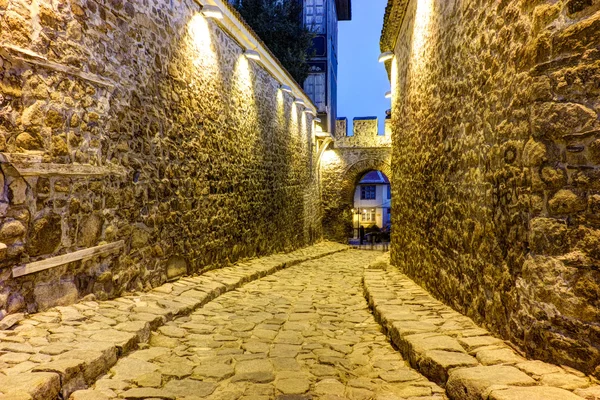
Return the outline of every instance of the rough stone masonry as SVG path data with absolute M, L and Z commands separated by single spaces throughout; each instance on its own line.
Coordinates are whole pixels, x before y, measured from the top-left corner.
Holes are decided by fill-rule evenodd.
M 389 0 L 381 42 L 382 51 L 393 51 L 396 57 L 387 64 L 393 91 L 392 138 L 394 143 L 392 184 L 394 193 L 392 262 L 438 297 L 505 338 L 509 338 L 530 356 L 573 366 L 600 378 L 600 121 L 600 2 L 596 0 Z
M 320 239 L 319 193 L 312 140 L 312 119 L 294 105 L 292 96 L 279 90 L 280 83 L 258 63 L 243 56 L 244 49 L 215 22 L 202 16 L 199 5 L 191 0 L 129 2 L 121 0 L 0 0 L 0 241 L 0 316 L 21 311 L 33 312 L 71 303 L 90 294 L 102 300 L 135 290 L 146 290 L 183 274 L 219 267 L 236 260 L 300 247 Z M 54 266 L 31 275 L 24 272 Z

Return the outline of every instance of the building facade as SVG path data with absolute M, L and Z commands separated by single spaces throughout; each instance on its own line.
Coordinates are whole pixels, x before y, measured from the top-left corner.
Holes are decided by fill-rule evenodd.
M 337 76 L 338 60 L 337 56 L 338 48 L 338 21 L 351 21 L 351 0 L 304 0 L 304 13 L 303 18 L 305 26 L 312 30 L 316 35 L 313 41 L 314 56 L 310 60 L 310 74 L 304 83 L 304 90 L 317 107 L 322 129 L 331 133 L 335 132 L 335 122 L 337 118 Z
M 386 228 L 390 226 L 391 216 L 391 189 L 390 182 L 385 174 L 378 170 L 376 171 L 371 171 L 364 175 L 356 187 L 354 198 L 354 206 L 355 212 L 353 218 L 353 225 L 356 229 L 361 226 L 366 227 L 374 225 L 380 228 Z

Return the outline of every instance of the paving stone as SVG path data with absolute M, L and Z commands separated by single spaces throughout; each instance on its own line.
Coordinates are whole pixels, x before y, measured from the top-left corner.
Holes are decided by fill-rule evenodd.
M 418 360 L 428 351 L 435 350 L 440 350 L 463 353 L 465 352 L 457 340 L 451 337 L 442 335 L 425 333 L 426 334 L 418 334 L 410 335 L 400 338 L 400 342 L 399 346 L 404 354 L 408 355 L 411 363 L 415 368 L 418 364 Z
M 336 395 L 338 396 L 343 393 L 345 389 L 345 385 L 339 381 L 335 379 L 324 379 L 315 384 L 315 390 L 316 394 L 321 395 Z
M 542 375 L 539 381 L 541 385 L 550 386 L 570 390 L 578 389 L 582 389 L 590 386 L 590 382 L 588 378 L 580 377 L 562 372 L 563 373 L 554 373 Z
M 281 392 L 285 394 L 300 394 L 304 393 L 308 391 L 310 387 L 310 381 L 307 379 L 297 378 L 299 379 L 290 378 L 292 379 L 278 379 L 275 384 L 277 389 Z
M 113 374 L 114 380 L 133 381 L 143 375 L 152 372 L 158 371 L 159 367 L 158 365 L 133 358 L 124 358 L 116 362 L 118 363 L 109 370 Z
M 489 396 L 489 400 L 566 400 L 580 400 L 582 398 L 566 390 L 552 387 L 540 386 L 535 387 L 513 387 L 504 389 L 492 390 Z
M 471 337 L 467 337 L 459 338 L 458 341 L 469 353 L 476 349 L 481 347 L 495 345 L 501 345 L 505 343 L 501 340 L 491 336 L 475 336 Z
M 417 362 L 419 371 L 435 382 L 443 385 L 448 380 L 448 371 L 453 368 L 464 367 L 474 367 L 479 365 L 478 361 L 473 357 L 467 354 L 440 350 L 430 350 L 425 352 Z
M 448 393 L 451 398 L 458 400 L 480 400 L 483 392 L 493 385 L 536 386 L 536 381 L 514 367 L 508 366 L 480 366 L 478 367 L 457 369 L 450 372 L 446 387 Z
M 139 400 L 154 399 L 173 400 L 177 399 L 175 395 L 163 389 L 149 388 L 134 388 L 126 391 L 120 394 L 119 397 L 124 399 Z
M 209 378 L 213 378 L 218 380 L 222 380 L 230 377 L 234 375 L 234 369 L 232 365 L 220 363 L 216 364 L 212 364 L 205 365 L 201 365 L 195 368 L 192 373 L 191 377 L 195 379 Z
M 217 384 L 212 382 L 205 382 L 189 379 L 185 379 L 181 380 L 170 380 L 164 387 L 165 391 L 173 394 L 178 398 L 191 395 L 203 398 L 211 394 L 215 391 Z
M 181 379 L 187 377 L 191 375 L 194 368 L 193 364 L 188 363 L 183 360 L 177 362 L 171 362 L 160 364 L 159 372 L 166 377 L 171 378 Z
M 73 392 L 70 397 L 69 400 L 109 400 L 109 397 L 99 391 L 93 390 L 78 390 L 80 391 Z
M 150 372 L 137 377 L 132 381 L 137 385 L 141 387 L 150 387 L 157 388 L 162 386 L 162 380 L 163 382 L 162 375 L 158 372 Z
M 600 386 L 593 386 L 593 387 L 582 389 L 575 389 L 574 392 L 577 395 L 587 400 L 600 400 Z
M 59 394 L 60 388 L 60 379 L 59 374 L 43 372 L 27 373 L 10 376 L 0 376 L 0 393 L 9 396 L 22 396 L 22 393 L 26 393 L 36 400 L 55 400 Z
M 110 345 L 106 345 L 96 344 L 94 347 L 100 350 L 86 350 L 76 349 L 61 354 L 57 356 L 57 360 L 82 360 L 84 364 L 83 369 L 84 376 L 87 382 L 91 383 L 99 376 L 107 372 L 117 361 L 117 348 Z
M 102 342 L 109 342 L 114 344 L 117 348 L 120 355 L 123 355 L 134 349 L 134 347 L 138 342 L 137 335 L 131 333 L 114 330 L 107 330 L 95 334 L 90 337 L 91 341 Z
M 414 381 L 415 380 L 422 379 L 422 376 L 418 373 L 412 370 L 404 369 L 398 369 L 398 370 L 379 373 L 379 377 L 387 382 L 393 383 L 402 382 Z
M 58 360 L 43 364 L 36 367 L 31 371 L 36 372 L 54 372 L 60 375 L 63 382 L 71 379 L 77 374 L 82 371 L 82 369 L 84 366 L 84 361 L 77 359 L 65 359 L 61 360 Z
M 18 364 L 26 361 L 29 360 L 32 355 L 28 353 L 7 353 L 0 356 L 0 363 L 14 364 Z
M 485 349 L 476 351 L 476 357 L 479 362 L 484 365 L 510 364 L 514 364 L 519 363 L 526 360 L 522 357 L 518 356 L 513 350 L 505 348 L 498 349 Z
M 515 365 L 517 368 L 528 374 L 532 376 L 540 376 L 546 374 L 564 372 L 560 367 L 537 360 L 532 360 L 519 363 Z

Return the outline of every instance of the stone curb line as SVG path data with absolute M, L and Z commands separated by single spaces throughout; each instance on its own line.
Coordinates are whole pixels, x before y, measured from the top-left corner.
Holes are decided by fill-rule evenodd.
M 382 326 L 387 336 L 414 368 L 428 378 L 446 388 L 447 395 L 452 400 L 600 400 L 600 388 L 593 379 L 578 371 L 565 366 L 561 367 L 540 361 L 528 360 L 519 355 L 503 341 L 494 337 L 487 331 L 479 327 L 469 318 L 455 311 L 434 298 L 405 275 L 389 264 L 389 255 L 383 255 L 365 269 L 363 279 L 364 295 L 376 319 Z
M 298 264 L 348 250 L 348 246 L 335 243 L 325 242 L 289 253 L 269 256 L 210 271 L 196 277 L 186 277 L 172 283 L 167 283 L 146 293 L 104 301 L 88 301 L 35 314 L 21 321 L 15 329 L 10 331 L 0 331 L 0 362 L 13 367 L 1 369 L 4 375 L 0 375 L 0 400 L 45 400 L 68 399 L 72 392 L 90 387 L 98 377 L 107 373 L 117 360 L 147 341 L 167 322 L 176 317 L 187 315 L 223 294 L 240 287 L 246 283 Z

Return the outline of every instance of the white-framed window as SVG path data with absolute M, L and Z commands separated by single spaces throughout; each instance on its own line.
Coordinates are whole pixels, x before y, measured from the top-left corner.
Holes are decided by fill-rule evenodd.
M 376 213 L 374 209 L 366 209 L 362 211 L 362 213 L 361 218 L 362 222 L 375 222 L 376 220 Z
M 374 185 L 362 185 L 361 188 L 361 200 L 376 200 L 376 186 Z
M 326 23 L 325 0 L 305 0 L 305 6 L 304 11 L 305 17 L 305 26 L 309 29 L 313 31 L 314 33 L 323 34 L 326 32 Z
M 304 83 L 304 90 L 308 96 L 309 96 L 316 106 L 319 112 L 326 112 L 326 102 L 325 83 L 326 77 L 325 73 L 318 73 L 316 74 L 310 74 Z

